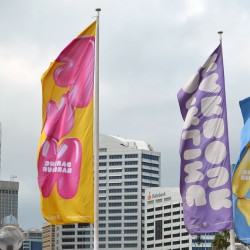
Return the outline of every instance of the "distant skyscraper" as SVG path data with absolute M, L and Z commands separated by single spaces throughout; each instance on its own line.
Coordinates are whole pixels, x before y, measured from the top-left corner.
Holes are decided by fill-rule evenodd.
M 50 224 L 51 223 L 45 222 L 42 228 L 42 249 L 45 250 L 55 250 L 55 226 Z
M 151 145 L 143 141 L 132 140 L 114 136 L 100 135 L 99 173 L 99 249 L 115 249 L 138 250 L 144 249 L 144 219 L 145 197 L 145 190 L 150 187 L 158 187 L 160 184 L 160 153 L 153 150 Z M 56 234 L 56 250 L 65 249 L 93 249 L 93 235 L 92 226 L 81 224 L 76 225 L 66 225 L 57 227 Z
M 23 245 L 23 250 L 42 250 L 42 231 L 39 229 L 29 229 L 23 233 L 24 238 Z
M 13 224 L 17 225 L 18 223 L 18 198 L 19 182 L 11 181 L 4 181 L 0 180 L 0 227 L 1 227 L 7 224 Z

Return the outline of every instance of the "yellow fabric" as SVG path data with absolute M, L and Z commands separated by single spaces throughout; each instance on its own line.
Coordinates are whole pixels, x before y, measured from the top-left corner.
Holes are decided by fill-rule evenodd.
M 94 188 L 93 165 L 93 103 L 94 99 L 93 97 L 88 106 L 83 108 L 74 108 L 75 112 L 75 121 L 73 127 L 69 133 L 58 141 L 58 148 L 66 138 L 77 138 L 80 140 L 82 148 L 82 160 L 81 165 L 79 186 L 76 194 L 73 198 L 67 199 L 62 198 L 58 193 L 57 188 L 57 184 L 56 182 L 49 197 L 44 198 L 41 193 L 41 208 L 44 218 L 52 224 L 56 225 L 74 223 L 94 223 Z M 43 125 L 38 150 L 38 155 L 42 145 L 47 137 L 44 131 L 44 127 L 46 119 L 46 109 L 48 102 L 52 99 L 56 101 L 58 106 L 62 97 L 62 96 L 70 90 L 70 87 L 62 87 L 56 86 L 53 76 L 55 69 L 63 63 L 61 63 L 54 61 L 46 72 L 42 75 L 42 119 Z M 89 26 L 78 36 L 95 36 L 96 26 L 96 22 L 94 22 Z

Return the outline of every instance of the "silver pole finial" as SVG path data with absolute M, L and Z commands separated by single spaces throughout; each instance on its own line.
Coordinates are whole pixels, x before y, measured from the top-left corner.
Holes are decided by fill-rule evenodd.
M 219 36 L 220 40 L 221 41 L 222 41 L 222 37 L 223 31 L 218 31 Z

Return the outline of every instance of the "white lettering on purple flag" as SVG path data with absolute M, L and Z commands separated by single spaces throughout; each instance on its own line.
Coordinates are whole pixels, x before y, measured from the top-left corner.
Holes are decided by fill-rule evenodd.
M 233 228 L 232 221 L 231 174 L 229 151 L 227 121 L 223 61 L 221 48 L 221 44 L 212 54 L 195 75 L 178 93 L 178 99 L 182 116 L 184 120 L 183 130 L 181 137 L 180 150 L 181 164 L 180 189 L 183 201 L 184 217 L 186 228 L 190 234 L 197 234 L 222 231 Z

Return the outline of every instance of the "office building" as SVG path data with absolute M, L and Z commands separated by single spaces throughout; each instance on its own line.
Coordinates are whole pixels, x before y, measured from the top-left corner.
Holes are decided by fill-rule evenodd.
M 145 248 L 148 249 L 165 250 L 169 249 L 174 250 L 187 250 L 192 249 L 192 241 L 191 237 L 186 230 L 184 225 L 183 216 L 183 212 L 181 202 L 181 198 L 179 192 L 179 188 L 150 188 L 146 190 L 145 227 L 146 227 L 145 234 Z
M 144 249 L 144 219 L 145 197 L 145 190 L 150 187 L 156 187 L 160 186 L 160 153 L 153 150 L 152 146 L 146 142 L 112 136 L 100 135 L 99 168 L 99 249 L 115 249 L 138 250 Z M 57 227 L 56 232 L 56 250 L 63 249 L 93 249 L 93 233 L 92 226 L 81 224 L 76 225 L 66 225 Z
M 211 244 L 214 238 L 215 233 L 206 234 L 198 236 L 193 236 L 189 235 L 185 228 L 183 214 L 182 200 L 180 195 L 179 188 L 150 188 L 146 190 L 145 205 L 146 203 L 145 212 L 145 249 L 164 250 L 200 250 L 211 249 Z
M 55 226 L 50 224 L 50 223 L 47 222 L 43 224 L 42 231 L 42 250 L 55 250 Z
M 39 229 L 30 229 L 26 231 L 23 234 L 24 239 L 23 244 L 23 250 L 42 250 L 42 231 Z
M 0 227 L 10 224 L 18 226 L 18 198 L 19 182 L 13 181 L 6 181 L 0 180 Z

